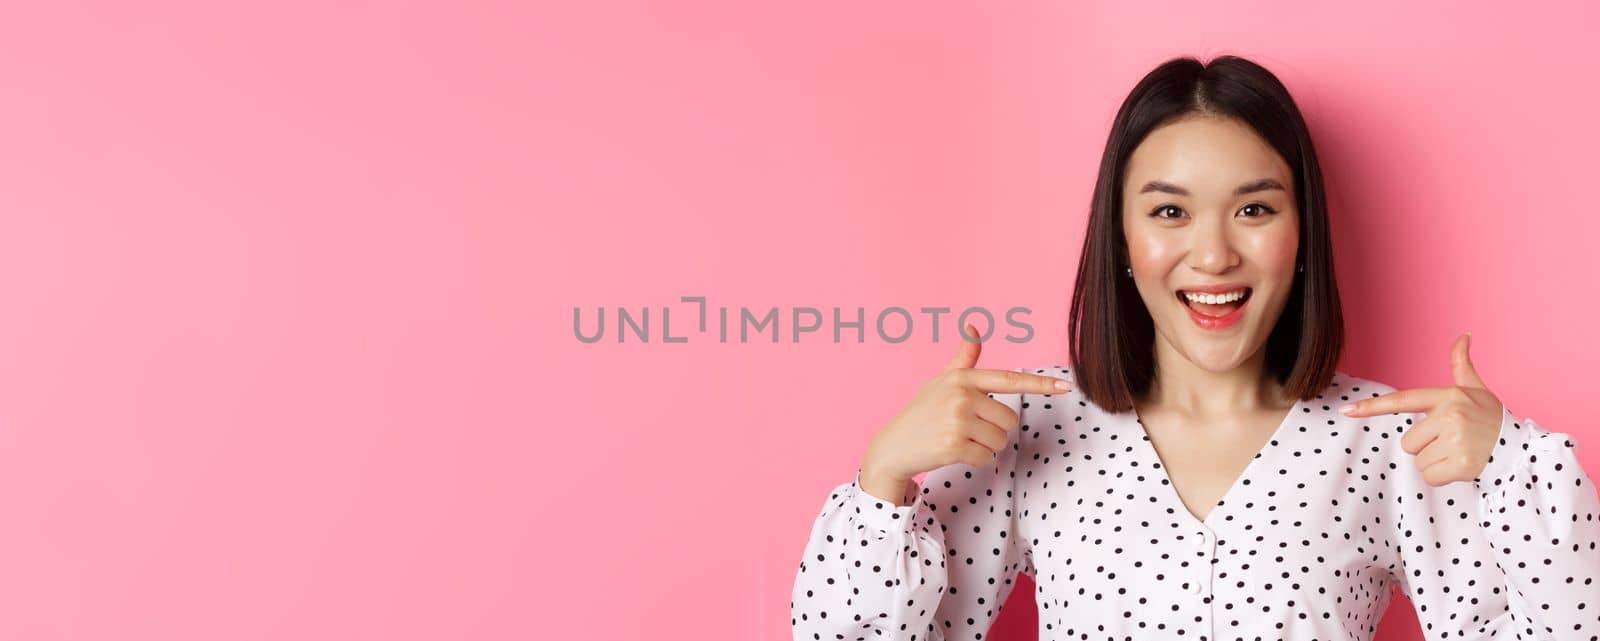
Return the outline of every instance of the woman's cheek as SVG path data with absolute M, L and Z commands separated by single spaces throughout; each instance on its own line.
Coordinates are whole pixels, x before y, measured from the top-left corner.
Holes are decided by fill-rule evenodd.
M 1292 271 L 1298 252 L 1298 231 L 1296 225 L 1276 225 L 1265 229 L 1253 238 L 1252 255 L 1259 257 L 1263 268 L 1271 272 Z
M 1153 237 L 1141 237 L 1135 236 L 1128 239 L 1129 246 L 1130 260 L 1137 272 L 1149 274 L 1164 274 L 1168 269 L 1168 264 L 1173 261 L 1174 248 L 1172 243 Z

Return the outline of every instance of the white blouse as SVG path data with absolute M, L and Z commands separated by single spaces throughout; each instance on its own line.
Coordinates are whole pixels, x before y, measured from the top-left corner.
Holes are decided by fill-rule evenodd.
M 1022 572 L 1035 579 L 1040 640 L 1365 640 L 1371 638 L 1390 599 L 1393 581 L 1410 597 L 1428 641 L 1464 639 L 1573 640 L 1600 639 L 1600 497 L 1575 457 L 1574 440 L 1505 411 L 1494 455 L 1478 479 L 1435 487 L 1426 483 L 1399 441 L 1407 428 L 1424 417 L 1418 412 L 1349 419 L 1336 411 L 1345 402 L 1395 392 L 1392 387 L 1339 372 L 1316 399 L 1299 401 L 1204 521 L 1195 518 L 1180 500 L 1135 412 L 1106 413 L 1076 390 L 1056 395 L 990 394 L 1020 414 L 1020 424 L 992 466 L 952 464 L 926 474 L 912 504 L 898 507 L 860 489 L 858 479 L 835 487 L 814 523 L 794 584 L 791 605 L 793 637 L 798 640 L 982 640 Z M 1068 367 L 1053 366 L 1032 372 L 1070 378 Z

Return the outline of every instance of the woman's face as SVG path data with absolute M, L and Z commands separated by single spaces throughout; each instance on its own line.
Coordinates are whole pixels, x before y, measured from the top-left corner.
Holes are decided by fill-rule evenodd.
M 1249 359 L 1264 345 L 1287 300 L 1295 279 L 1299 229 L 1293 178 L 1286 162 L 1251 127 L 1231 118 L 1193 115 L 1152 130 L 1129 158 L 1124 180 L 1122 222 L 1135 284 L 1154 322 L 1157 338 L 1202 369 L 1214 372 L 1229 371 Z M 1247 299 L 1214 305 L 1184 302 L 1179 292 L 1210 285 L 1226 285 L 1231 290 L 1248 289 Z

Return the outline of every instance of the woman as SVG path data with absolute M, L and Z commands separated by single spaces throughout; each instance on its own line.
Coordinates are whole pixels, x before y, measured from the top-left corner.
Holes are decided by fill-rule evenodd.
M 1071 308 L 1071 367 L 979 370 L 980 346 L 970 325 L 954 360 L 873 437 L 854 481 L 836 487 L 817 518 L 796 578 L 791 606 L 795 639 L 983 639 L 1021 572 L 1035 579 L 1040 639 L 1370 639 L 1397 583 L 1411 599 L 1427 639 L 1595 639 L 1600 628 L 1600 499 L 1577 460 L 1571 438 L 1512 415 L 1477 376 L 1463 335 L 1452 348 L 1453 386 L 1402 391 L 1335 370 L 1343 337 L 1320 170 L 1306 126 L 1290 95 L 1270 71 L 1231 55 L 1204 65 L 1189 57 L 1166 62 L 1144 78 L 1121 105 L 1103 155 Z

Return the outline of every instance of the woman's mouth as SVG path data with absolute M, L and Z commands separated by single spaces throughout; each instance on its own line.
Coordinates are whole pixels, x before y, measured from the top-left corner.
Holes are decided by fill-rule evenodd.
M 1229 327 L 1242 316 L 1242 312 L 1249 300 L 1253 290 L 1246 286 L 1241 294 L 1221 295 L 1200 294 L 1196 296 L 1202 300 L 1192 300 L 1186 292 L 1179 290 L 1176 294 L 1183 305 L 1187 308 L 1192 321 L 1198 326 L 1204 329 L 1220 330 Z

